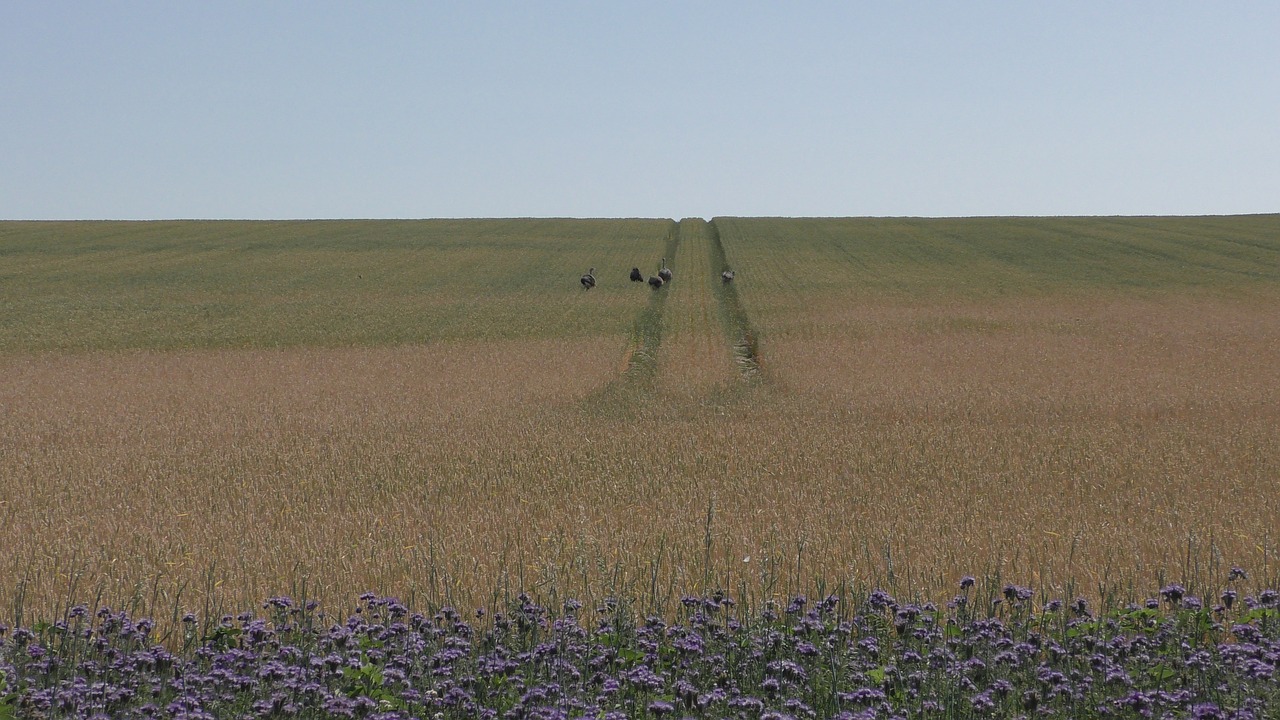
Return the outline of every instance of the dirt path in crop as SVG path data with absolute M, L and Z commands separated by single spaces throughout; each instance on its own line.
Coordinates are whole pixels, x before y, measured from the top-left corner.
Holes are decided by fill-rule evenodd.
M 673 273 L 672 281 L 655 290 L 646 285 L 635 290 L 650 293 L 649 302 L 636 317 L 630 343 L 621 363 L 618 377 L 589 400 L 598 407 L 635 409 L 643 406 L 656 396 L 668 399 L 685 398 L 702 402 L 709 398 L 723 401 L 744 386 L 758 385 L 763 379 L 759 347 L 754 329 L 737 294 L 736 285 L 723 282 L 720 274 L 730 266 L 715 223 L 696 218 L 672 221 L 664 251 L 666 263 Z M 658 269 L 645 267 L 646 278 Z
M 758 381 L 763 380 L 761 358 L 757 334 L 737 293 L 737 278 L 729 282 L 719 280 L 719 274 L 733 269 L 727 257 L 718 228 L 713 220 L 708 223 L 707 231 L 711 239 L 710 248 L 712 269 L 717 277 L 715 288 L 721 314 L 721 319 L 733 344 L 734 358 L 739 372 L 747 381 Z
M 620 363 L 620 373 L 615 379 L 590 396 L 587 401 L 589 406 L 599 409 L 632 408 L 646 394 L 652 391 L 658 372 L 658 359 L 664 333 L 664 312 L 668 295 L 665 288 L 654 290 L 647 283 L 633 283 L 635 292 L 649 293 L 649 302 L 637 315 L 632 329 L 630 341 Z M 669 267 L 675 264 L 681 238 L 678 223 L 672 220 L 668 229 L 663 254 Z M 651 258 L 637 263 L 646 279 L 657 272 L 658 267 L 653 265 Z

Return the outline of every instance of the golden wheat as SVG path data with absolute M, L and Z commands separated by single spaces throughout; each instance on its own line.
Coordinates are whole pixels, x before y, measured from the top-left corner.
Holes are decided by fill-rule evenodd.
M 1260 571 L 1269 558 L 1280 490 L 1280 316 L 1275 307 L 1110 305 L 1093 308 L 1024 307 L 1008 313 L 984 310 L 979 328 L 951 313 L 880 311 L 882 327 L 861 337 L 771 343 L 769 359 L 777 384 L 720 403 L 661 388 L 639 413 L 618 417 L 589 404 L 590 393 L 613 380 L 627 338 L 597 344 L 590 352 L 573 342 L 447 344 L 393 349 L 234 351 L 5 358 L 0 390 L 6 412 L 0 426 L 0 544 L 9 549 L 5 603 L 22 583 L 27 607 L 53 613 L 65 601 L 72 575 L 83 593 L 102 588 L 116 604 L 140 593 L 144 602 L 243 607 L 307 578 L 312 594 L 340 602 L 365 589 L 458 604 L 484 604 L 505 588 L 594 597 L 625 590 L 659 606 L 691 588 L 710 583 L 760 594 L 805 591 L 816 581 L 893 582 L 917 592 L 937 594 L 961 572 L 994 570 L 1060 587 L 1064 582 L 1153 584 L 1164 574 L 1183 576 L 1193 563 L 1244 564 Z M 703 359 L 677 352 L 662 360 L 700 365 Z
M 869 290 L 825 267 L 819 280 L 792 277 L 794 257 L 732 234 L 725 248 L 740 273 L 736 283 L 761 337 L 764 382 L 748 382 L 734 368 L 708 227 L 685 221 L 665 297 L 625 281 L 625 267 L 588 294 L 571 273 L 548 304 L 565 317 L 538 320 L 561 337 L 504 337 L 498 315 L 449 311 L 458 328 L 473 319 L 475 338 L 390 347 L 19 352 L 0 354 L 0 607 L 48 617 L 89 596 L 149 612 L 243 610 L 271 594 L 302 592 L 341 605 L 363 590 L 464 607 L 495 604 L 517 590 L 588 600 L 621 593 L 661 613 L 686 592 L 720 586 L 749 598 L 813 591 L 817 583 L 880 584 L 937 598 L 963 573 L 995 573 L 1054 592 L 1152 591 L 1164 577 L 1211 584 L 1220 568 L 1242 564 L 1261 582 L 1275 574 L 1272 530 L 1280 517 L 1280 295 L 1254 284 L 1244 292 L 1162 290 L 971 295 L 956 290 L 912 300 Z M 661 329 L 654 374 L 615 394 L 639 332 L 601 332 L 644 306 Z M 504 301 L 526 318 L 538 315 L 532 296 Z M 627 260 L 639 250 L 611 247 L 609 257 Z

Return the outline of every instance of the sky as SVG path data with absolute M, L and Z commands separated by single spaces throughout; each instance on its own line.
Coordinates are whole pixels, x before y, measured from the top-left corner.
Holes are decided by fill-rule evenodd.
M 0 5 L 0 219 L 851 216 L 1098 215 L 1198 215 L 1280 212 L 1280 2 L 694 2 L 260 2 L 165 2 L 8 0 Z

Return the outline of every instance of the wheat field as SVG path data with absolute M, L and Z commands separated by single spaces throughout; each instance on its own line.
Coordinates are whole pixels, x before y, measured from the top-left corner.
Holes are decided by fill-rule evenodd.
M 439 221 L 312 223 L 0 223 L 0 548 L 0 606 L 8 615 L 51 616 L 86 598 L 154 613 L 242 611 L 277 593 L 305 594 L 340 605 L 366 589 L 428 605 L 495 606 L 522 589 L 546 598 L 624 596 L 658 613 L 672 608 L 685 593 L 720 587 L 755 600 L 846 584 L 940 599 L 962 573 L 998 575 L 1059 594 L 1151 593 L 1166 579 L 1210 585 L 1231 565 L 1247 566 L 1260 583 L 1276 576 L 1274 530 L 1280 515 L 1280 217 L 923 220 Z M 632 265 L 651 274 L 664 254 L 676 277 L 661 291 L 625 279 Z M 746 371 L 738 349 L 747 334 L 758 341 L 758 365 Z M 600 284 L 584 292 L 576 278 L 593 265 Z M 732 287 L 718 280 L 724 264 L 738 271 Z

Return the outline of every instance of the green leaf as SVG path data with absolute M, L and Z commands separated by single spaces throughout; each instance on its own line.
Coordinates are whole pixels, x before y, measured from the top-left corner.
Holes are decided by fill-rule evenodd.
M 867 677 L 873 682 L 878 685 L 883 683 L 886 677 L 886 669 L 882 667 L 880 668 L 874 669 L 867 672 Z
M 1260 620 L 1274 620 L 1280 617 L 1280 610 L 1269 608 L 1255 608 L 1242 616 L 1241 621 L 1244 623 L 1250 623 Z
M 865 618 L 865 620 L 877 634 L 882 635 L 888 632 L 891 627 L 891 623 L 882 616 L 873 614 L 868 614 Z
M 217 648 L 225 648 L 231 645 L 243 632 L 241 628 L 219 626 L 204 638 L 205 642 Z
M 7 674 L 0 670 L 0 720 L 16 720 L 16 706 L 17 697 L 15 693 L 4 694 L 7 689 Z

